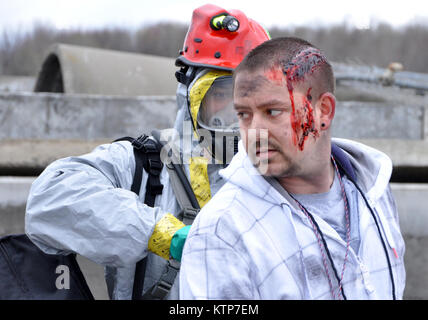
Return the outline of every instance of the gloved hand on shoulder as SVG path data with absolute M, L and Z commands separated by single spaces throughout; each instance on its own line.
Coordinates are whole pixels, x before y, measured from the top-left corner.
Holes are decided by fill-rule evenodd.
M 148 244 L 148 250 L 162 257 L 168 261 L 171 257 L 177 261 L 181 261 L 182 252 L 190 227 L 186 225 L 171 214 L 165 214 L 156 225 Z

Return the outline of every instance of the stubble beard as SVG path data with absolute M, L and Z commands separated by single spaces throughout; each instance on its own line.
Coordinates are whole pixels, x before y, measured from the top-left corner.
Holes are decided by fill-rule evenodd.
M 296 176 L 300 171 L 300 165 L 291 159 L 288 155 L 284 154 L 281 150 L 277 150 L 278 154 L 275 155 L 274 159 L 267 159 L 266 163 L 261 164 L 267 166 L 267 172 L 263 175 L 267 177 L 278 178 L 284 178 Z
M 250 159 L 253 164 L 260 174 L 266 177 L 281 178 L 294 176 L 298 174 L 301 170 L 301 166 L 288 155 L 283 152 L 281 148 L 277 144 L 273 143 L 266 143 L 269 149 L 274 149 L 277 153 L 271 158 L 261 158 L 258 156 L 256 156 L 256 147 L 260 148 L 260 144 L 264 144 L 257 141 L 252 144 L 247 150 Z

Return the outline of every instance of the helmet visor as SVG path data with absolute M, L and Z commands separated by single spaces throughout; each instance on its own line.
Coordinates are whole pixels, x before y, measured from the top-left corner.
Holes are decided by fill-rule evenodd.
M 234 131 L 239 130 L 238 119 L 236 112 L 233 107 L 232 76 L 222 76 L 215 79 L 202 100 L 197 119 L 199 125 L 205 129 L 217 131 Z

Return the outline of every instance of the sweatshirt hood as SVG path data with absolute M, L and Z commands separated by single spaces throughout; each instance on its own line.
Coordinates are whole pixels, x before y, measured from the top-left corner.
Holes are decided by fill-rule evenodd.
M 391 160 L 385 153 L 358 142 L 345 139 L 333 138 L 332 143 L 339 147 L 347 156 L 348 159 L 355 172 L 356 182 L 366 194 L 369 200 L 376 201 L 388 187 L 392 172 L 393 165 Z

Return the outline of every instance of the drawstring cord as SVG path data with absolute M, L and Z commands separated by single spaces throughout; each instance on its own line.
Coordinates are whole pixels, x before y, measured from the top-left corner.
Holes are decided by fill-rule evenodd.
M 347 299 L 342 284 L 347 261 L 349 252 L 350 242 L 350 220 L 349 213 L 348 204 L 344 187 L 338 168 L 333 156 L 331 156 L 332 161 L 334 165 L 335 171 L 338 176 L 342 194 L 344 202 L 345 211 L 346 229 L 346 250 L 343 264 L 340 279 L 339 277 L 329 250 L 327 244 L 321 231 L 317 223 L 314 218 L 304 206 L 292 196 L 290 195 L 296 202 L 309 221 L 317 238 L 318 246 L 319 246 L 325 270 L 330 288 L 333 299 L 334 297 L 340 299 L 341 296 L 345 301 Z M 332 283 L 330 273 L 328 269 L 326 254 L 328 258 L 333 269 L 334 273 L 339 285 L 337 294 L 335 294 Z
M 339 296 L 340 291 L 342 288 L 342 284 L 347 261 L 349 252 L 350 242 L 350 221 L 349 208 L 346 195 L 345 188 L 336 163 L 333 156 L 331 156 L 336 172 L 338 176 L 342 194 L 344 202 L 345 211 L 346 229 L 346 249 L 344 261 L 342 269 L 341 278 L 339 283 L 338 296 Z

